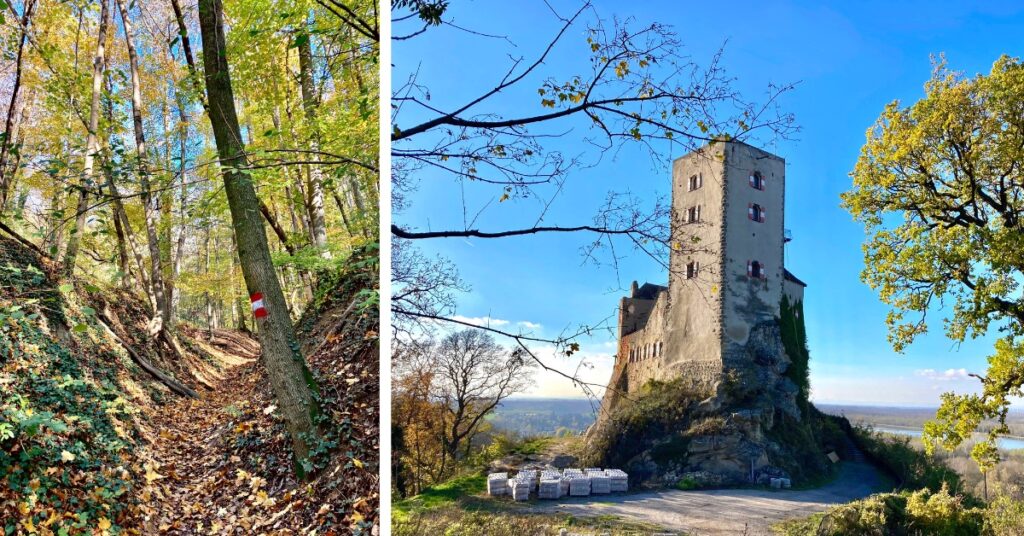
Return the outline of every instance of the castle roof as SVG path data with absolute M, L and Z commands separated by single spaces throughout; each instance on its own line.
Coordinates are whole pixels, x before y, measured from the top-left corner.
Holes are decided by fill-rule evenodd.
M 807 284 L 800 280 L 787 269 L 784 268 L 784 276 L 785 280 L 787 280 L 797 284 L 803 287 L 807 287 Z
M 631 297 L 642 299 L 655 299 L 658 293 L 668 290 L 668 287 L 651 283 L 645 283 L 639 287 Z

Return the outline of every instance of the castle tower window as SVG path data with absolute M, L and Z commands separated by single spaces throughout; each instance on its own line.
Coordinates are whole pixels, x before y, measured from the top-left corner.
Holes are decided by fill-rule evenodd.
M 765 181 L 763 177 L 759 171 L 753 171 L 749 177 L 749 182 L 750 186 L 756 189 L 761 190 L 765 190 Z
M 693 191 L 702 187 L 702 174 L 697 174 L 693 175 L 689 178 L 688 185 L 688 191 Z
M 695 261 L 690 261 L 686 266 L 686 279 L 693 279 L 697 277 L 699 269 L 699 263 Z
M 748 262 L 747 267 L 747 275 L 752 278 L 766 280 L 766 272 L 764 267 L 758 260 L 753 260 Z
M 750 220 L 757 222 L 764 223 L 765 221 L 765 211 L 763 207 L 758 204 L 754 203 L 750 203 L 748 206 L 748 216 Z
M 692 207 L 688 208 L 687 213 L 687 223 L 695 223 L 700 221 L 701 215 L 701 206 L 697 205 Z

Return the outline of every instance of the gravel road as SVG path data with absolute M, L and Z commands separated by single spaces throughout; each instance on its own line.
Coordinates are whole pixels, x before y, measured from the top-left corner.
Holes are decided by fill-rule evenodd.
M 821 488 L 804 490 L 738 489 L 695 490 L 691 491 L 667 490 L 585 498 L 565 499 L 557 503 L 536 503 L 535 510 L 539 512 L 558 512 L 581 516 L 613 515 L 624 518 L 640 520 L 691 536 L 732 535 L 770 535 L 770 525 L 782 520 L 810 515 L 836 504 L 849 502 L 883 490 L 883 480 L 876 469 L 867 463 L 849 461 L 843 463 L 839 477 Z

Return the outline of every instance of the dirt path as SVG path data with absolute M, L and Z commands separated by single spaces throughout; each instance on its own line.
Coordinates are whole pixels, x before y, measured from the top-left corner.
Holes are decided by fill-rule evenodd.
M 691 536 L 726 535 L 768 535 L 772 524 L 787 519 L 806 516 L 825 509 L 829 506 L 861 498 L 883 489 L 883 481 L 877 470 L 865 462 L 844 462 L 836 480 L 820 488 L 809 490 L 784 490 L 754 489 L 685 491 L 673 490 L 646 492 L 596 498 L 563 500 L 559 503 L 538 503 L 536 510 L 550 513 L 555 512 L 583 516 L 613 515 L 642 521 Z
M 194 341 L 216 361 L 196 376 L 212 388 L 197 400 L 178 398 L 153 415 L 150 424 L 159 436 L 149 444 L 147 471 L 149 511 L 146 534 L 194 534 L 217 533 L 225 524 L 236 523 L 250 516 L 251 505 L 239 501 L 237 511 L 211 511 L 211 496 L 237 495 L 242 490 L 249 496 L 250 481 L 237 478 L 238 457 L 225 451 L 222 436 L 231 431 L 231 414 L 246 405 L 259 374 L 255 365 L 259 349 L 257 343 L 230 332 L 217 332 L 211 342 Z

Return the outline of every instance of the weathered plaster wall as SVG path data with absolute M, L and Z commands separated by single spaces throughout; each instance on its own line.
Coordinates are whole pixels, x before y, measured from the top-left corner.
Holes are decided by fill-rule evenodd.
M 665 325 L 665 377 L 674 377 L 701 368 L 715 367 L 721 361 L 720 328 L 721 255 L 723 235 L 722 218 L 724 186 L 723 144 L 713 144 L 678 159 L 673 162 L 673 252 L 670 259 L 668 319 Z M 700 221 L 692 224 L 686 221 L 687 209 L 700 205 Z M 686 278 L 686 265 L 692 261 L 700 263 L 696 278 Z M 689 177 L 699 174 L 703 186 L 693 191 L 688 190 Z
M 783 286 L 783 291 L 790 304 L 794 304 L 801 303 L 803 300 L 804 286 L 801 285 L 789 280 L 785 280 Z
M 727 362 L 729 356 L 744 357 L 746 352 L 737 352 L 746 343 L 752 328 L 759 323 L 778 317 L 784 278 L 784 206 L 785 162 L 780 158 L 746 144 L 728 143 L 725 152 L 725 204 L 724 217 L 725 243 L 723 277 L 723 353 Z M 748 261 L 759 261 L 766 274 L 764 280 L 748 276 Z M 748 215 L 751 202 L 759 205 L 765 212 L 765 222 L 752 221 Z M 749 176 L 758 171 L 765 181 L 765 188 L 761 190 L 750 186 Z

